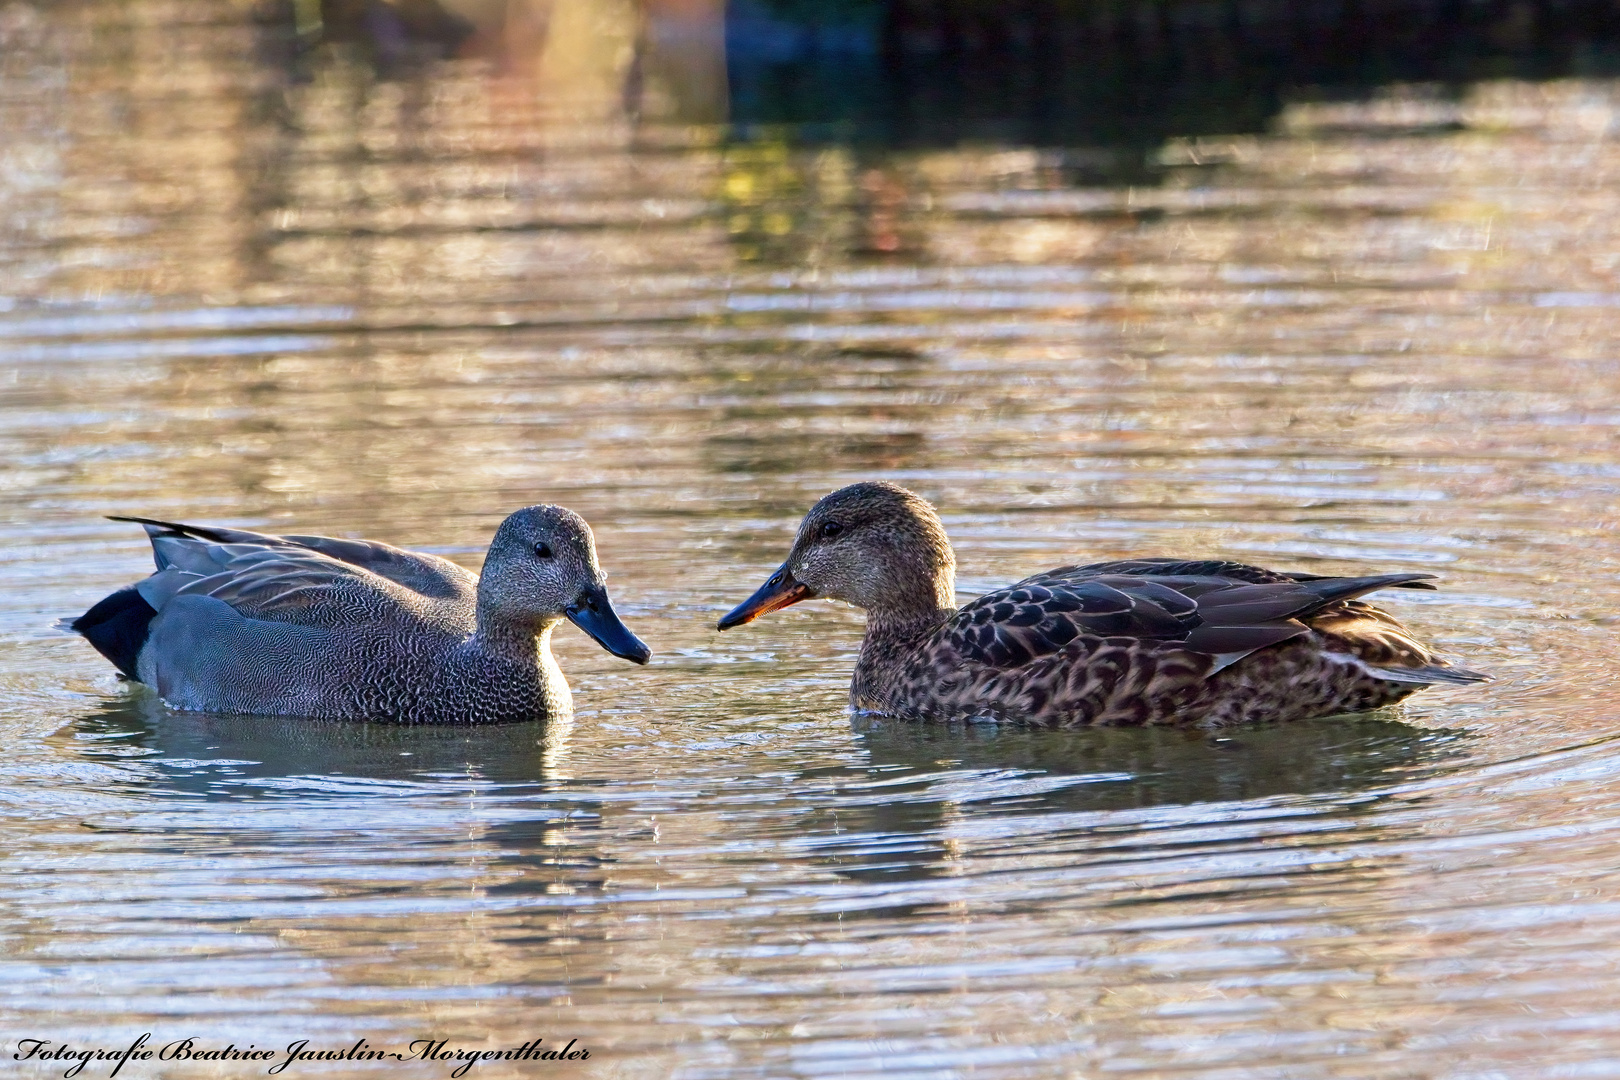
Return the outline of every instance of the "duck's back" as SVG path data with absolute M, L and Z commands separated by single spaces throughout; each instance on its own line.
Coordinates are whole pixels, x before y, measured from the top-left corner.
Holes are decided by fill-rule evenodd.
M 1300 718 L 1370 708 L 1397 700 L 1430 683 L 1474 681 L 1484 677 L 1439 660 L 1388 614 L 1354 598 L 1383 587 L 1431 588 L 1424 573 L 1338 578 L 1282 573 L 1234 562 L 1147 559 L 1057 568 L 978 598 L 921 641 L 888 660 L 896 674 L 890 693 L 920 711 L 943 717 L 1011 719 L 1042 726 L 1180 723 L 1228 724 L 1255 720 Z M 877 686 L 869 668 L 885 660 L 868 656 L 867 686 Z

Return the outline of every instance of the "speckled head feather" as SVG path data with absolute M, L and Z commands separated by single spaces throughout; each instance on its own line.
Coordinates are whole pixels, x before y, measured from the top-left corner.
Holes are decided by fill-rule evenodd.
M 593 534 L 581 516 L 557 505 L 536 505 L 514 512 L 503 521 L 490 544 L 479 583 L 478 597 L 481 620 L 487 617 L 537 631 L 558 622 L 585 587 L 605 585 L 605 577 L 598 564 Z
M 848 602 L 878 616 L 954 609 L 955 559 L 943 526 L 933 507 L 921 497 L 892 483 L 878 481 L 850 485 L 821 498 L 804 518 L 785 564 L 794 577 L 817 596 Z
M 943 527 L 933 508 L 917 495 L 889 482 L 866 482 L 845 487 L 820 499 L 803 519 L 787 559 L 756 593 L 722 618 L 717 627 L 722 630 L 747 623 L 771 611 L 814 597 L 845 601 L 864 609 L 877 621 L 934 621 L 953 610 L 955 560 Z

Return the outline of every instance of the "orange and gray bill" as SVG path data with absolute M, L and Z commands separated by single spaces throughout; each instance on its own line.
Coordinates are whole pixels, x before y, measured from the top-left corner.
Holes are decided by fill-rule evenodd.
M 718 623 L 718 629 L 724 630 L 750 622 L 767 613 L 813 597 L 814 593 L 809 587 L 796 580 L 784 564 L 749 598 L 724 616 Z

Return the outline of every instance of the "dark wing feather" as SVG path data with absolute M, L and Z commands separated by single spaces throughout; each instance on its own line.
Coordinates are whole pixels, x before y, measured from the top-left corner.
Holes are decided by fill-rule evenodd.
M 327 556 L 377 574 L 426 596 L 437 599 L 470 598 L 476 594 L 477 576 L 464 568 L 438 556 L 410 551 L 373 541 L 340 539 L 320 536 L 290 535 L 284 538 Z
M 1039 576 L 1078 578 L 1106 575 L 1124 575 L 1155 578 L 1207 578 L 1218 579 L 1226 583 L 1245 582 L 1261 584 L 1291 580 L 1290 576 L 1272 570 L 1228 560 L 1187 560 L 1171 558 L 1140 558 L 1061 567 Z
M 964 659 L 1000 669 L 1014 668 L 1062 650 L 1078 637 L 1127 638 L 1157 642 L 1214 657 L 1213 672 L 1256 650 L 1308 633 L 1307 619 L 1375 589 L 1422 582 L 1429 574 L 1396 574 L 1354 578 L 1296 577 L 1234 562 L 1143 559 L 1058 568 L 979 598 L 962 609 L 940 632 L 941 640 Z
M 1035 579 L 979 598 L 962 609 L 942 631 L 942 637 L 965 658 L 999 668 L 1017 667 L 1037 657 L 1057 652 L 1081 635 L 1174 641 L 1183 639 L 1197 621 L 1196 602 L 1176 591 L 1143 579 L 1120 577 L 1084 581 L 1039 583 Z
M 338 626 L 392 619 L 438 620 L 455 626 L 469 618 L 476 598 L 477 577 L 447 561 L 373 543 L 316 537 L 285 537 L 242 530 L 195 526 L 142 518 L 120 518 L 146 526 L 158 570 L 134 586 L 139 597 L 156 613 L 177 595 L 203 595 L 218 599 L 249 619 L 312 626 Z
M 168 566 L 136 584 L 135 589 L 158 612 L 179 595 L 204 595 L 221 601 L 249 619 L 312 626 L 344 625 L 375 620 L 397 610 L 408 594 L 381 576 L 301 548 L 266 548 L 245 544 L 216 544 L 189 538 L 185 542 L 202 546 L 199 550 L 177 552 Z
M 1403 575 L 1407 580 L 1394 582 L 1382 587 L 1401 588 L 1429 591 L 1438 591 L 1438 587 L 1431 581 L 1432 575 Z M 1305 582 L 1328 580 L 1344 580 L 1334 578 L 1330 575 L 1319 575 L 1295 572 L 1290 572 L 1285 575 L 1291 580 Z
M 1243 581 L 1259 584 L 1288 581 L 1346 580 L 1332 575 L 1320 575 L 1298 572 L 1282 572 L 1229 560 L 1187 560 L 1161 557 L 1112 561 L 1059 568 L 1040 576 L 1088 577 L 1109 574 L 1120 574 L 1152 577 L 1215 578 L 1226 582 Z M 1431 575 L 1403 575 L 1408 579 L 1388 586 L 1433 591 L 1437 588 L 1429 579 Z
M 238 545 L 286 552 L 296 560 L 300 553 L 312 552 L 385 578 L 432 599 L 471 599 L 476 593 L 477 577 L 465 569 L 438 556 L 415 552 L 372 541 L 352 540 L 310 535 L 276 535 L 236 529 L 199 526 L 134 516 L 113 516 L 109 519 L 143 524 L 153 540 L 154 557 L 159 571 L 167 569 L 174 552 L 187 550 L 182 546 L 158 542 L 166 539 L 199 540 L 218 545 Z

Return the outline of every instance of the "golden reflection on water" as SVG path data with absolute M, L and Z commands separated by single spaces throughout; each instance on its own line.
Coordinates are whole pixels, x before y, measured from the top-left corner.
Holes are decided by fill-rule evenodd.
M 0 565 L 7 884 L 0 887 L 0 1009 L 13 1027 L 325 1040 L 582 1038 L 601 1076 L 816 1076 L 845 1069 L 1030 1077 L 1086 1070 L 1262 1076 L 1546 1075 L 1613 1059 L 1615 754 L 1616 374 L 1620 90 L 1602 81 L 1480 84 L 1454 102 L 1399 89 L 1368 103 L 1290 106 L 1270 134 L 1172 141 L 1158 151 L 1156 185 L 1099 188 L 1075 181 L 1072 153 L 1016 146 L 804 146 L 784 131 L 736 140 L 717 128 L 714 55 L 682 67 L 631 7 L 558 2 L 546 37 L 510 15 L 506 52 L 388 75 L 348 45 L 273 64 L 270 32 L 232 5 L 141 3 L 0 11 L 0 261 L 8 281 L 0 321 Z M 1178 732 L 1039 733 L 912 728 L 848 718 L 842 703 L 858 617 L 810 604 L 721 639 L 711 623 L 774 564 L 801 510 L 831 486 L 875 474 L 903 480 L 939 502 L 972 590 L 1071 559 L 1205 551 L 1306 570 L 1420 566 L 1443 575 L 1443 592 L 1390 603 L 1459 660 L 1499 676 L 1490 688 L 1430 692 L 1391 715 L 1189 740 Z M 580 709 L 572 730 L 400 731 L 172 714 L 116 682 L 83 644 L 48 627 L 143 571 L 145 542 L 109 512 L 369 535 L 476 562 L 505 512 L 541 499 L 566 502 L 593 522 L 619 607 L 658 655 L 633 671 L 570 633 L 559 643 Z

